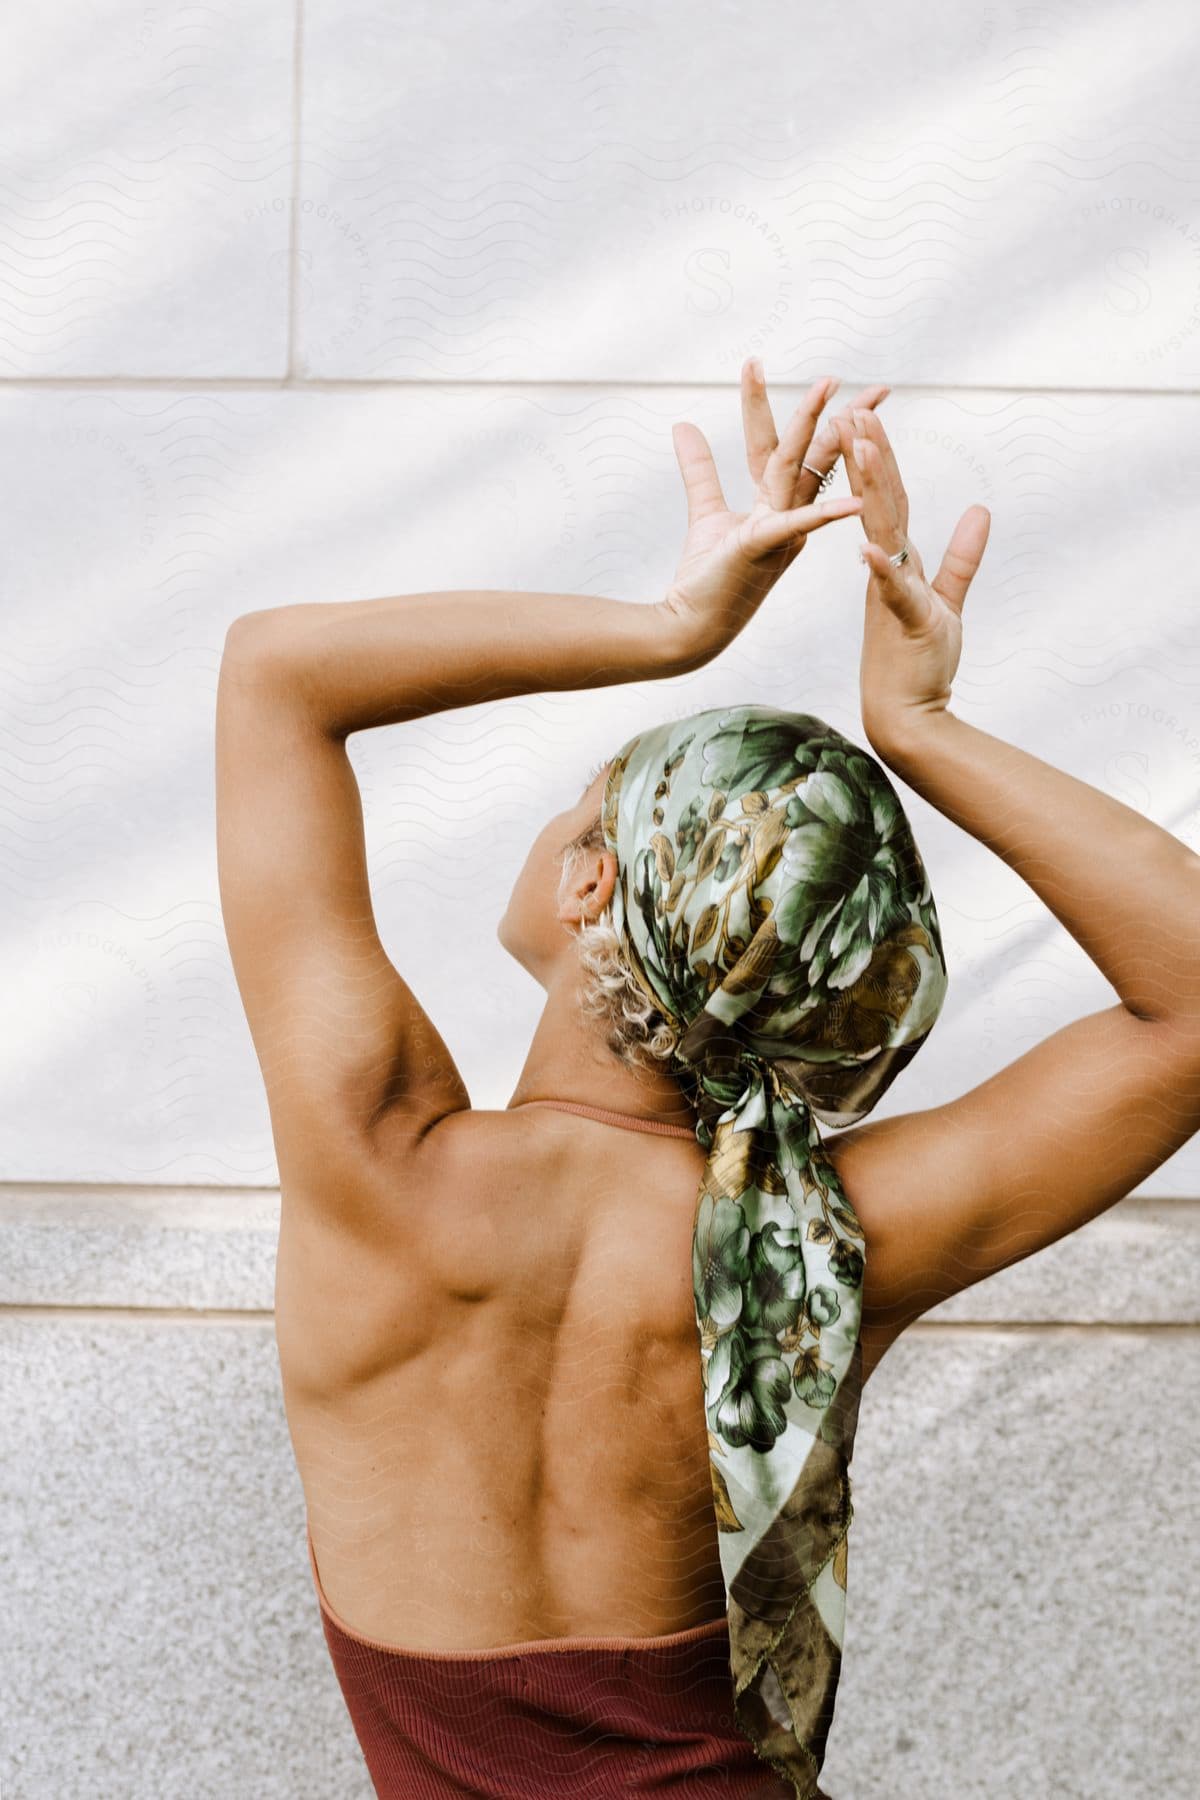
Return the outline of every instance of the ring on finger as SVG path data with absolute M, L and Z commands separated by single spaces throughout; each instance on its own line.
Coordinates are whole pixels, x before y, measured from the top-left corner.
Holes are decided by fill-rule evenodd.
M 894 554 L 888 556 L 888 562 L 894 566 L 899 566 L 905 562 L 909 556 L 909 547 L 906 540 L 900 551 Z
M 802 470 L 809 472 L 818 478 L 818 496 L 823 493 L 825 489 L 833 479 L 836 471 L 836 464 L 824 472 L 814 468 L 803 460 L 800 466 Z

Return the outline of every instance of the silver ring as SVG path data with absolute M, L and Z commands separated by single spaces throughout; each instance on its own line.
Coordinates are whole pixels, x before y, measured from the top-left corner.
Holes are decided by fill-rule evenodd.
M 909 548 L 906 542 L 904 547 L 897 553 L 888 557 L 889 562 L 894 566 L 899 566 L 908 559 L 909 553 Z
M 818 477 L 819 483 L 818 494 L 822 493 L 834 477 L 836 464 L 827 471 L 823 472 L 802 461 L 800 468 Z

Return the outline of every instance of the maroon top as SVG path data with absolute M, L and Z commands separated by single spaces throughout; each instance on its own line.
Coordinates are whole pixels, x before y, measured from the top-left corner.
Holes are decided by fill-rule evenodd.
M 463 1653 L 407 1650 L 366 1638 L 336 1616 L 322 1590 L 310 1536 L 308 1547 L 326 1641 L 359 1744 L 379 1800 L 626 1800 L 632 1796 L 672 1796 L 676 1800 L 794 1800 L 794 1788 L 764 1764 L 733 1720 L 728 1630 L 725 1618 L 659 1637 L 550 1639 Z
M 366 1637 L 337 1615 L 323 1592 L 310 1532 L 307 1548 L 327 1646 L 379 1800 L 626 1800 L 640 1796 L 678 1800 L 796 1800 L 793 1786 L 762 1761 L 733 1718 L 729 1628 L 724 1614 L 706 1624 L 655 1637 L 557 1638 L 464 1652 L 410 1650 Z M 691 1136 L 691 1128 L 666 1126 L 578 1103 L 539 1101 L 642 1129 Z

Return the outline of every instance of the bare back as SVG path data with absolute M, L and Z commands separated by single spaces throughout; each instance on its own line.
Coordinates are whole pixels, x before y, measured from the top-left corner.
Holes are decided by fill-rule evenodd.
M 412 1197 L 396 1170 L 395 1204 L 421 1207 L 421 1266 L 380 1267 L 349 1282 L 340 1302 L 353 1312 L 364 1352 L 356 1378 L 330 1377 L 310 1348 L 317 1267 L 296 1232 L 281 1231 L 275 1314 L 286 1407 L 322 1585 L 337 1614 L 366 1636 L 411 1649 L 466 1650 L 561 1636 L 649 1636 L 711 1622 L 725 1613 L 691 1279 L 693 1222 L 705 1155 L 693 1136 L 658 1136 L 539 1106 L 498 1113 L 465 1112 L 441 1123 L 435 1191 Z
M 411 1135 L 377 1139 L 355 1179 L 307 1169 L 307 1186 L 322 1206 L 284 1204 L 277 1266 L 276 1321 L 285 1402 L 323 1589 L 340 1618 L 365 1635 L 406 1648 L 461 1652 L 550 1638 L 659 1636 L 711 1621 L 725 1613 L 691 1279 L 692 1233 L 705 1155 L 691 1134 L 664 1138 L 540 1106 L 494 1113 L 460 1109 L 441 1118 L 416 1154 Z M 824 1147 L 867 1236 L 860 1344 L 864 1385 L 898 1335 L 929 1307 L 1065 1235 L 1128 1192 L 1195 1130 L 1194 1108 L 1162 1105 L 1162 1095 L 1200 1094 L 1193 1038 L 1134 1018 L 1122 1006 L 1070 1024 L 956 1101 L 831 1133 Z M 327 1223 L 341 1208 L 377 1221 L 369 1237 Z M 1120 1107 L 1099 1072 L 1120 1066 L 1124 1083 Z M 1062 1101 L 1040 1124 L 1049 1093 Z

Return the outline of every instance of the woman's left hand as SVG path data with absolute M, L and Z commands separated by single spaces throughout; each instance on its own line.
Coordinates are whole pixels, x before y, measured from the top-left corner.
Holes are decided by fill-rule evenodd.
M 673 440 L 688 499 L 688 531 L 676 576 L 659 608 L 677 651 L 695 668 L 711 660 L 739 634 L 779 577 L 797 557 L 811 532 L 835 519 L 858 515 L 864 503 L 854 494 L 818 500 L 819 477 L 800 466 L 807 460 L 824 473 L 835 464 L 842 448 L 836 431 L 816 432 L 822 409 L 840 384 L 828 376 L 813 383 L 779 438 L 776 431 L 760 366 L 748 358 L 741 371 L 742 413 L 748 465 L 758 491 L 748 513 L 733 512 L 724 498 L 710 447 L 700 429 L 688 421 L 674 425 Z M 884 385 L 865 388 L 850 405 L 873 410 L 890 390 Z

